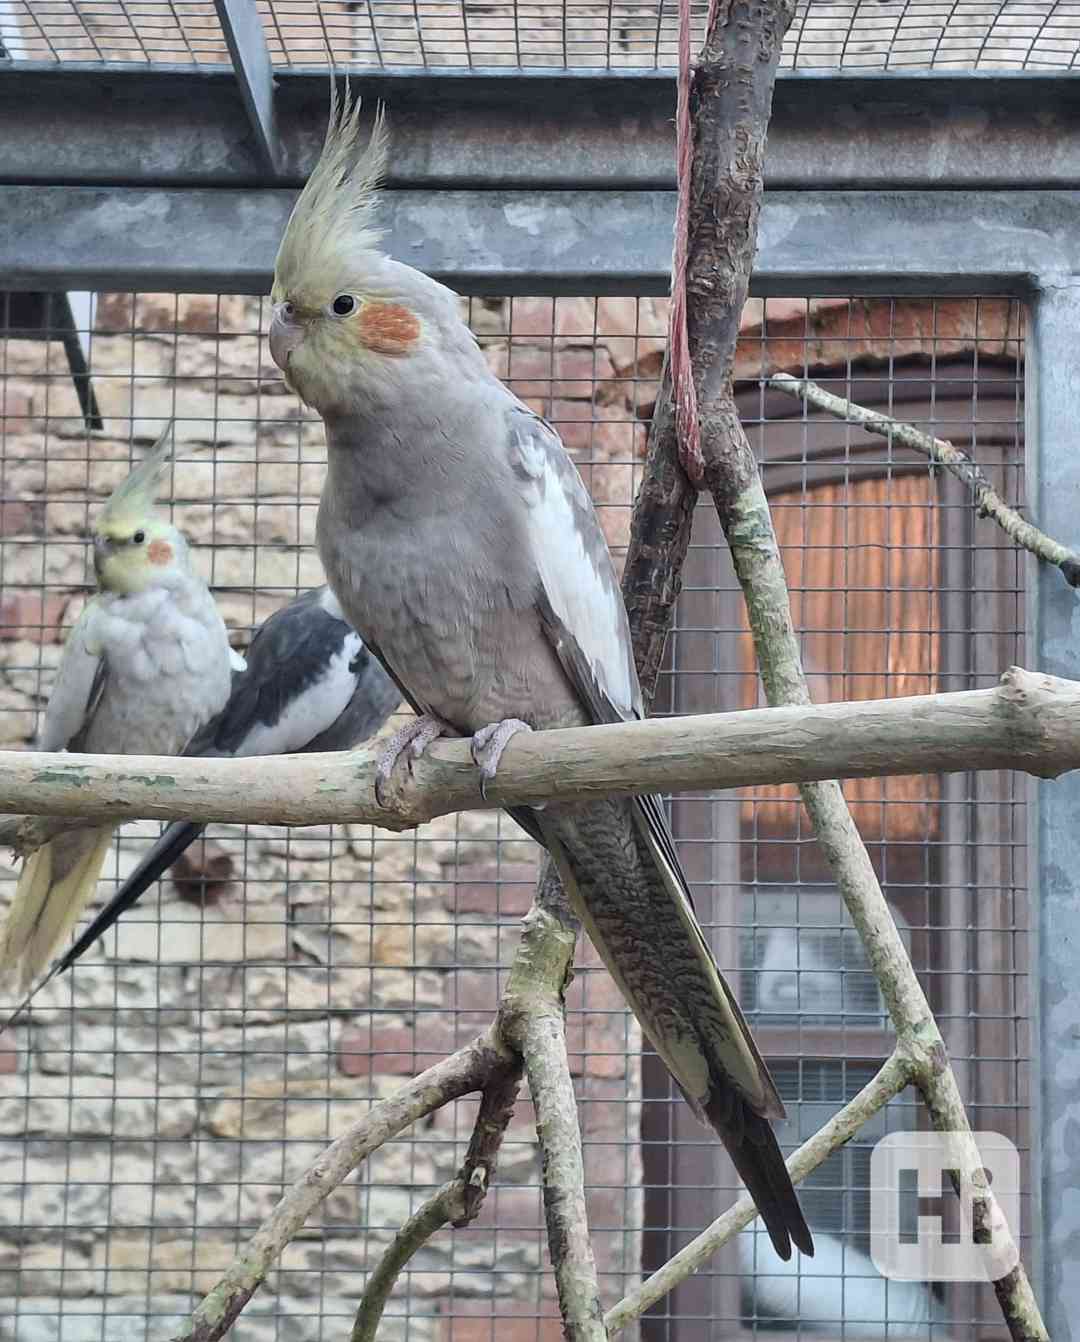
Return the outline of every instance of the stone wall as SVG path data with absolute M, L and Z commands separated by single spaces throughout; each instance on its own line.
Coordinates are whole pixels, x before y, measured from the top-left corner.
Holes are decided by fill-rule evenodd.
M 402 836 L 366 827 L 215 826 L 183 871 L 190 881 L 163 881 L 81 965 L 38 995 L 30 1019 L 0 1040 L 0 1338 L 37 1342 L 160 1338 L 214 1280 L 288 1184 L 359 1112 L 489 1021 L 536 875 L 536 848 L 505 816 L 478 812 L 449 817 Z M 107 294 L 99 298 L 89 357 L 107 430 L 88 439 L 59 344 L 10 338 L 0 348 L 0 746 L 29 746 L 50 688 L 65 634 L 86 600 L 86 521 L 129 466 L 129 437 L 144 451 L 167 416 L 176 416 L 181 461 L 175 469 L 175 516 L 195 544 L 236 642 L 295 591 L 323 580 L 311 543 L 325 456 L 321 429 L 286 392 L 266 355 L 258 299 Z M 654 394 L 655 374 L 638 379 L 637 362 L 654 363 L 667 315 L 661 302 L 606 300 L 476 301 L 471 316 L 494 368 L 561 429 L 595 494 L 612 545 L 623 546 L 645 430 L 637 408 Z M 435 1342 L 556 1338 L 530 1109 L 522 1103 L 503 1152 L 498 1186 L 475 1227 L 437 1237 L 401 1281 L 396 1337 Z M 234 1335 L 241 1339 L 341 1337 L 368 1270 L 397 1226 L 458 1164 L 475 1105 L 462 1102 L 385 1148 L 336 1194 L 290 1251 Z M 605 1299 L 615 1300 L 637 1273 L 641 1211 L 639 1037 L 613 985 L 588 951 L 571 994 L 570 1049 L 583 1112 L 592 1215 Z M 98 891 L 103 899 L 136 863 L 158 826 L 138 823 L 124 828 Z M 8 901 L 17 871 L 0 869 L 0 905 Z

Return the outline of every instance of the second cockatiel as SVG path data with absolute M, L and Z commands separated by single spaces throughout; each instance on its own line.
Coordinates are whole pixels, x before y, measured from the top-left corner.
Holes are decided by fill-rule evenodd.
M 37 748 L 111 754 L 177 754 L 228 699 L 234 662 L 225 627 L 206 584 L 192 569 L 187 541 L 176 528 L 153 512 L 157 491 L 172 459 L 171 424 L 152 451 L 113 493 L 93 526 L 93 554 L 98 590 L 67 638 Z M 23 988 L 47 965 L 53 951 L 92 897 L 116 826 L 88 824 L 60 833 L 26 859 L 0 938 L 0 982 L 16 970 Z
M 491 777 L 507 739 L 523 728 L 557 728 L 641 717 L 643 709 L 624 606 L 607 547 L 583 483 L 554 430 L 493 376 L 449 289 L 381 253 L 372 221 L 387 145 L 379 122 L 365 151 L 356 106 L 335 100 L 323 153 L 291 216 L 276 261 L 270 348 L 288 383 L 325 421 L 329 466 L 318 517 L 318 544 L 325 571 L 349 621 L 386 666 L 421 717 L 411 738 L 398 734 L 397 747 L 414 754 L 442 731 L 469 735 L 484 776 Z M 707 948 L 659 799 L 639 798 L 516 809 L 513 814 L 551 853 L 584 926 L 648 1036 L 694 1110 L 720 1134 L 758 1207 L 778 1254 L 789 1258 L 792 1242 L 809 1254 L 813 1245 L 770 1124 L 784 1109 L 730 989 Z

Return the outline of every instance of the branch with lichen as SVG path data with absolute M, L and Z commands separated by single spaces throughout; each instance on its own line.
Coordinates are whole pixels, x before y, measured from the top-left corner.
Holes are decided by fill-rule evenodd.
M 495 1021 L 487 1032 L 402 1087 L 394 1096 L 377 1104 L 337 1139 L 287 1192 L 173 1342 L 217 1342 L 228 1333 L 278 1257 L 319 1204 L 371 1154 L 417 1120 L 470 1093 L 481 1092 L 481 1102 L 466 1157 L 456 1177 L 436 1193 L 402 1227 L 369 1278 L 353 1327 L 352 1342 L 373 1342 L 390 1292 L 409 1259 L 444 1225 L 464 1226 L 476 1217 L 495 1175 L 497 1156 L 516 1101 L 524 1069 L 528 1073 L 536 1113 L 553 1260 L 566 1327 L 573 1342 L 593 1342 L 604 1336 L 589 1327 L 600 1315 L 596 1276 L 584 1213 L 584 1181 L 576 1107 L 566 1051 L 563 1015 L 565 988 L 570 976 L 577 924 L 557 881 L 547 880 L 524 921 L 522 936 Z
M 1008 505 L 994 489 L 980 467 L 965 453 L 947 441 L 933 436 L 895 419 L 837 396 L 811 381 L 778 372 L 768 379 L 768 386 L 801 400 L 845 422 L 858 425 L 867 431 L 924 454 L 935 464 L 946 469 L 970 491 L 978 516 L 992 519 L 1016 545 L 1028 551 L 1044 562 L 1059 568 L 1070 587 L 1080 587 L 1080 554 L 1048 536 Z
M 480 807 L 537 805 L 546 801 L 585 801 L 618 795 L 740 788 L 825 779 L 1013 768 L 1047 778 L 1080 767 L 1080 682 L 1009 668 L 994 688 L 894 698 L 773 707 L 519 734 L 510 742 L 485 800 L 479 796 L 477 771 L 466 741 L 437 742 L 397 781 L 384 807 L 374 799 L 375 751 L 275 757 L 272 769 L 259 759 L 0 752 L 0 807 L 19 801 L 42 814 L 25 818 L 19 833 L 8 836 L 24 853 L 65 827 L 80 827 L 88 817 L 118 821 L 140 817 L 242 823 L 368 823 L 396 831 L 411 828 L 435 816 Z
M 800 795 L 841 896 L 857 929 L 897 1033 L 898 1047 L 909 1059 L 912 1080 L 922 1096 L 936 1130 L 957 1134 L 956 1149 L 969 1174 L 981 1169 L 981 1161 L 941 1032 L 914 970 L 870 860 L 836 780 L 801 783 Z M 787 584 L 767 498 L 732 402 L 727 438 L 711 443 L 716 450 L 706 456 L 706 475 L 743 592 L 766 699 L 772 705 L 807 705 L 811 700 L 791 615 Z M 995 1224 L 1005 1228 L 993 1241 L 1010 1268 L 994 1286 L 1008 1327 L 1015 1342 L 1042 1342 L 1047 1336 L 1034 1296 L 999 1207 L 988 1188 L 985 1201 Z

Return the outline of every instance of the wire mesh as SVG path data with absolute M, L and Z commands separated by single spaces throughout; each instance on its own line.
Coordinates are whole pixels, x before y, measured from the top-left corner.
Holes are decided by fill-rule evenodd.
M 468 0 L 330 0 L 258 0 L 271 59 L 278 66 L 325 66 L 328 56 L 345 68 L 429 67 L 672 68 L 677 62 L 677 9 L 674 0 L 638 4 L 628 0 L 538 0 L 534 3 L 474 3 Z M 1080 48 L 1080 2 L 1073 0 L 801 0 L 785 44 L 782 68 L 876 70 L 1058 70 L 1074 68 Z M 213 0 L 0 0 L 0 42 L 16 60 L 229 65 L 229 57 Z M 700 43 L 708 7 L 704 0 L 691 0 L 694 41 Z
M 366 827 L 213 826 L 183 871 L 162 882 L 76 970 L 49 985 L 15 1034 L 0 1041 L 0 1333 L 27 1342 L 140 1342 L 167 1336 L 329 1136 L 489 1020 L 536 874 L 537 850 L 506 817 L 475 811 L 396 836 Z M 1006 497 L 1022 502 L 1022 316 L 1008 300 L 825 300 L 748 304 L 737 366 L 740 407 L 764 469 L 816 698 L 870 697 L 987 685 L 1023 652 L 1022 568 L 1008 541 L 972 516 L 968 498 L 909 454 L 766 391 L 762 377 L 779 369 L 804 373 L 968 446 Z M 231 295 L 69 295 L 105 431 L 88 436 L 54 295 L 46 332 L 7 297 L 0 308 L 0 746 L 30 744 L 69 628 L 86 598 L 85 535 L 93 510 L 171 415 L 181 440 L 173 505 L 237 642 L 294 592 L 322 581 L 311 547 L 324 453 L 320 426 L 286 391 L 264 355 L 265 303 Z M 805 1138 L 865 1082 L 891 1046 L 881 1000 L 791 788 L 679 797 L 671 811 L 681 852 L 721 964 L 730 972 L 789 1107 L 785 1144 Z M 954 1056 L 976 1126 L 1004 1131 L 1027 1152 L 1027 961 L 1022 780 L 987 774 L 851 784 L 856 816 Z M 761 1234 L 746 1233 L 642 1322 L 645 1342 L 696 1342 L 722 1334 L 968 1339 L 995 1336 L 996 1303 L 987 1291 L 883 1282 L 868 1260 L 867 1166 L 873 1137 L 923 1122 L 907 1095 L 811 1179 L 803 1196 L 819 1247 L 814 1263 L 779 1264 Z M 605 1302 L 683 1244 L 734 1199 L 737 1181 L 717 1145 L 675 1097 L 591 951 L 583 951 L 570 1002 L 569 1045 L 582 1111 L 589 1199 Z M 622 555 L 663 355 L 667 307 L 658 298 L 472 299 L 467 312 L 494 369 L 559 428 L 595 497 L 613 551 Z M 480 1224 L 438 1236 L 401 1277 L 386 1336 L 437 1342 L 547 1342 L 560 1336 L 549 1278 L 531 1113 L 521 1106 Z M 392 1231 L 461 1161 L 475 1106 L 462 1101 L 383 1149 L 326 1202 L 234 1330 L 238 1342 L 341 1337 L 365 1279 Z M 759 696 L 737 590 L 707 505 L 700 507 L 658 708 L 681 712 L 754 705 Z M 99 894 L 132 869 L 158 827 L 140 823 L 121 832 Z M 15 872 L 0 870 L 0 904 L 10 898 Z

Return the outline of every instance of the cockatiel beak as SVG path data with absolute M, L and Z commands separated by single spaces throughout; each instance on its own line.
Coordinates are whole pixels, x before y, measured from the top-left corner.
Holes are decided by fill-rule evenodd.
M 100 583 L 105 562 L 113 550 L 112 542 L 107 537 L 100 535 L 95 535 L 93 539 L 93 559 L 95 574 Z
M 306 331 L 305 324 L 290 313 L 288 304 L 280 303 L 275 306 L 269 332 L 269 345 L 272 358 L 281 371 L 286 373 L 289 358 L 293 350 L 303 341 Z

